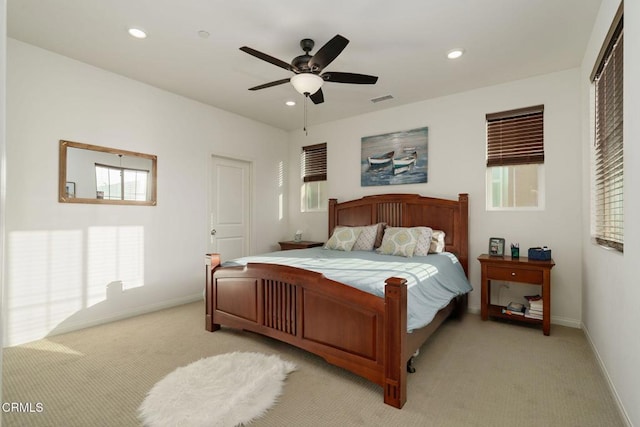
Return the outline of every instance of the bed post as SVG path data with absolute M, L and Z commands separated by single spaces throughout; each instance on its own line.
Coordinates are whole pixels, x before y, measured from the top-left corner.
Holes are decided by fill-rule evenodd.
M 213 275 L 218 266 L 220 266 L 220 258 L 219 254 L 213 253 L 211 254 L 206 254 L 205 259 L 205 278 L 206 282 L 205 295 L 205 304 L 206 308 L 205 319 L 205 327 L 207 331 L 213 332 L 220 329 L 220 324 L 213 324 L 213 309 L 214 305 L 213 298 Z
M 469 239 L 468 224 L 468 193 L 460 193 L 459 196 L 460 215 L 459 234 L 460 241 L 459 246 L 460 250 L 459 259 L 467 277 L 469 277 L 469 250 L 468 243 Z
M 336 225 L 337 220 L 337 216 L 335 210 L 337 203 L 337 199 L 333 198 L 330 198 L 328 204 L 328 210 L 329 214 L 328 223 L 329 226 L 328 231 L 328 237 L 332 237 L 331 236 Z
M 384 356 L 384 403 L 401 409 L 406 401 L 407 393 L 407 383 L 406 360 L 403 360 L 406 348 L 407 314 L 407 292 L 406 279 L 393 277 L 386 280 L 385 293 Z

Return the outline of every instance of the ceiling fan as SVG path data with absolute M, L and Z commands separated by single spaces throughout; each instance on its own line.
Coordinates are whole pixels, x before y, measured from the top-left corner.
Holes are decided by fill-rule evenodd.
M 359 84 L 376 84 L 378 77 L 374 76 L 354 73 L 323 71 L 342 51 L 350 41 L 341 35 L 336 35 L 312 56 L 310 52 L 315 44 L 313 40 L 307 38 L 300 41 L 300 46 L 305 53 L 293 59 L 290 64 L 246 46 L 239 48 L 244 52 L 277 66 L 295 73 L 291 78 L 287 78 L 263 84 L 248 89 L 254 91 L 290 82 L 298 92 L 310 98 L 315 105 L 325 101 L 321 87 L 324 82 Z

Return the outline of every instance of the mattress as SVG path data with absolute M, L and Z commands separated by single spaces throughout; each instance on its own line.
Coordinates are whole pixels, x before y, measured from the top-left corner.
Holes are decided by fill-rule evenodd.
M 425 256 L 404 257 L 380 254 L 374 251 L 347 251 L 331 250 L 317 247 L 313 248 L 274 252 L 265 254 L 240 258 L 223 263 L 222 267 L 243 266 L 249 263 L 262 263 L 284 265 L 321 273 L 326 277 L 380 297 L 384 297 L 385 280 L 391 277 L 399 277 L 407 280 L 407 327 L 409 331 L 423 327 L 430 323 L 438 311 L 448 305 L 452 299 L 469 292 L 473 289 L 466 277 L 463 269 L 455 255 L 447 252 Z

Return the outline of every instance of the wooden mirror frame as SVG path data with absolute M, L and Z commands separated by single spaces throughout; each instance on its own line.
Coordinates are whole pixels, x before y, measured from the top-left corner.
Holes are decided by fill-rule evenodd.
M 115 205 L 131 205 L 154 206 L 157 204 L 157 156 L 124 150 L 105 147 L 63 140 L 60 140 L 59 151 L 59 202 L 64 203 L 102 204 Z M 142 158 L 151 160 L 152 165 L 151 170 L 151 180 L 150 199 L 145 201 L 127 200 L 113 200 L 93 198 L 68 197 L 66 189 L 67 177 L 67 148 L 76 148 L 89 150 L 118 155 Z

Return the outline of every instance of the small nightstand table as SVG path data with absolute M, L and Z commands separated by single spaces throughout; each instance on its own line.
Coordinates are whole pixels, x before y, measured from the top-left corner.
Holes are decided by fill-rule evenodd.
M 305 241 L 283 241 L 279 243 L 282 251 L 296 249 L 303 249 L 321 246 L 325 245 L 323 242 Z
M 490 317 L 498 317 L 533 324 L 542 324 L 543 334 L 549 336 L 550 330 L 551 286 L 550 272 L 555 263 L 552 259 L 543 261 L 537 260 L 531 260 L 525 257 L 518 258 L 494 256 L 484 254 L 478 257 L 481 264 L 481 320 L 486 320 Z M 516 315 L 512 315 L 501 312 L 504 307 L 490 303 L 491 280 L 539 285 L 542 287 L 543 310 L 543 320 Z

